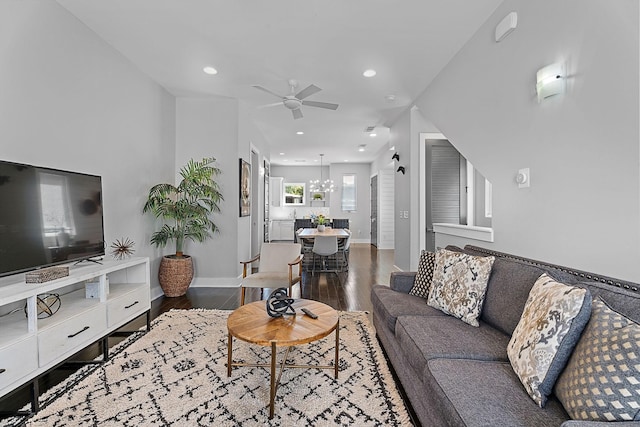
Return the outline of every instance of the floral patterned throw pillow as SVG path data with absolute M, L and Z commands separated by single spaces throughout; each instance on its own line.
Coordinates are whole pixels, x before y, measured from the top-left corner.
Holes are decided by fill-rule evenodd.
M 455 317 L 475 327 L 479 327 L 478 318 L 481 313 L 488 281 L 495 257 L 491 256 L 486 257 L 474 256 L 442 249 L 436 253 L 436 263 L 431 285 L 431 289 L 427 303 L 431 306 Z
M 531 289 L 520 320 L 508 344 L 507 352 L 511 365 L 528 393 L 539 406 L 543 407 L 558 377 L 564 368 L 591 314 L 591 296 L 588 290 L 559 283 L 545 273 L 540 276 Z

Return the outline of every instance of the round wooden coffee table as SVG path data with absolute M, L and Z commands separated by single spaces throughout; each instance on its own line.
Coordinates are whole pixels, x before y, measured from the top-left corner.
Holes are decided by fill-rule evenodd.
M 231 376 L 231 371 L 233 366 L 258 367 L 270 368 L 270 410 L 269 419 L 273 418 L 275 397 L 281 376 L 284 368 L 306 368 L 333 369 L 335 378 L 338 379 L 339 343 L 339 316 L 336 310 L 325 304 L 311 300 L 297 299 L 293 304 L 296 314 L 273 318 L 266 313 L 266 301 L 257 301 L 240 307 L 231 313 L 227 321 L 228 333 L 228 376 Z M 286 363 L 287 357 L 292 346 L 309 343 L 326 337 L 335 330 L 335 357 L 334 364 L 325 366 L 315 365 L 295 365 Z M 233 337 L 249 343 L 271 347 L 271 364 L 234 363 L 232 358 Z M 276 380 L 276 363 L 277 347 L 288 347 L 280 365 L 280 371 Z M 317 315 L 318 319 L 313 319 L 300 311 L 303 307 L 307 308 Z

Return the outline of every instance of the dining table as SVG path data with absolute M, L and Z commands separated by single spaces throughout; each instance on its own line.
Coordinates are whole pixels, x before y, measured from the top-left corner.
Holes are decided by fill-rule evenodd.
M 318 236 L 335 236 L 339 239 L 349 237 L 349 233 L 346 229 L 340 228 L 331 228 L 325 227 L 324 231 L 320 231 L 316 228 L 303 228 L 297 231 L 296 231 L 299 238 L 308 239 L 312 239 Z
M 335 228 L 325 227 L 324 231 L 318 231 L 317 228 L 303 228 L 296 230 L 297 237 L 302 244 L 302 251 L 305 255 L 302 265 L 304 271 L 310 271 L 313 264 L 314 255 L 312 252 L 314 242 L 316 236 L 336 236 L 338 240 L 340 256 L 338 254 L 328 263 L 334 266 L 329 270 L 334 271 L 346 271 L 348 268 L 348 256 L 345 250 L 345 240 L 350 236 L 350 232 L 346 229 L 342 228 Z M 325 271 L 328 269 L 325 266 Z

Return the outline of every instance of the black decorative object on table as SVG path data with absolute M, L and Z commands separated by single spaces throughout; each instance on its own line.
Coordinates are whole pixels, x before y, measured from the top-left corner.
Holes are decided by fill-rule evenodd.
M 266 302 L 266 309 L 269 316 L 274 317 L 280 317 L 286 314 L 295 315 L 295 311 L 292 306 L 294 299 L 288 297 L 286 288 L 279 288 L 271 293 Z

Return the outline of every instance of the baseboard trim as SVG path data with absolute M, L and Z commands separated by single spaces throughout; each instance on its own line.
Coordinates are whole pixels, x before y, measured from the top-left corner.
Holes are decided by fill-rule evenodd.
M 243 277 L 239 276 L 237 277 L 198 277 L 194 278 L 192 282 L 191 287 L 208 287 L 235 288 L 240 287 L 240 285 Z

